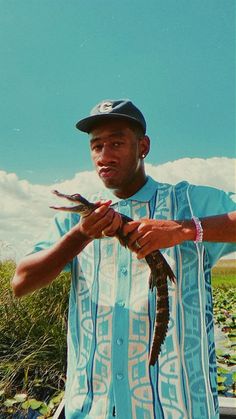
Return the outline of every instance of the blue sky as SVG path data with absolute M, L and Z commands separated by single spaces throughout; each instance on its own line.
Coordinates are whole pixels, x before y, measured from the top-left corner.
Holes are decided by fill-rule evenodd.
M 151 151 L 147 163 L 158 164 L 186 157 L 208 158 L 217 156 L 235 157 L 235 0 L 226 0 L 71 0 L 0 0 L 0 51 L 1 55 L 0 78 L 0 120 L 0 170 L 16 173 L 20 179 L 26 179 L 32 183 L 46 184 L 70 178 L 77 172 L 91 169 L 87 137 L 74 128 L 76 121 L 87 115 L 91 107 L 102 99 L 131 98 L 145 114 L 152 143 Z

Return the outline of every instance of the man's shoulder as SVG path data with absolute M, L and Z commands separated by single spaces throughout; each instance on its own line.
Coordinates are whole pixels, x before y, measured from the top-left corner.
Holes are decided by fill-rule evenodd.
M 157 190 L 179 190 L 186 189 L 190 186 L 193 186 L 187 181 L 183 180 L 179 182 L 176 183 L 160 182 L 154 179 L 152 179 L 153 183 L 154 183 Z
M 179 182 L 171 184 L 172 183 L 159 182 L 155 181 L 158 189 L 172 189 L 176 191 L 183 190 L 189 191 L 193 191 L 197 193 L 202 193 L 204 194 L 210 192 L 208 193 L 223 194 L 233 194 L 233 192 L 227 192 L 220 188 L 214 187 L 216 186 L 197 184 L 191 183 L 185 180 L 184 180 L 179 181 Z

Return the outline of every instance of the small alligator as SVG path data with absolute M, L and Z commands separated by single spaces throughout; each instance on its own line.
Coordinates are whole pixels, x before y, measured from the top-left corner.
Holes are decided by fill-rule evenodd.
M 149 365 L 154 365 L 158 358 L 161 348 L 166 336 L 169 320 L 169 304 L 168 293 L 167 276 L 173 282 L 175 282 L 175 276 L 171 268 L 159 250 L 155 250 L 145 257 L 146 261 L 150 268 L 149 287 L 152 292 L 155 286 L 157 291 L 156 312 L 154 330 L 149 359 Z M 70 195 L 61 193 L 55 190 L 51 192 L 60 197 L 65 198 L 78 205 L 72 206 L 65 206 L 59 207 L 53 206 L 49 207 L 58 210 L 79 213 L 81 217 L 85 217 L 92 213 L 99 205 L 87 201 L 84 197 L 79 194 Z M 123 227 L 126 223 L 134 220 L 120 213 L 122 225 L 116 233 L 116 236 L 122 245 L 127 246 L 128 238 L 122 234 Z

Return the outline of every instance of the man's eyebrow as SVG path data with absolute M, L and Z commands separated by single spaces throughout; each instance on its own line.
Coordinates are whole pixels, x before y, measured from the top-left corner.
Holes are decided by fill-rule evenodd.
M 90 142 L 91 144 L 95 142 L 95 141 L 104 140 L 102 139 L 106 138 L 104 139 L 109 138 L 107 139 L 111 138 L 111 139 L 115 137 L 120 136 L 120 137 L 124 136 L 124 134 L 123 130 L 117 130 L 108 135 L 104 137 L 102 137 L 96 136 L 91 138 Z
M 100 140 L 100 137 L 94 137 L 90 139 L 90 144 L 94 143 L 96 141 Z

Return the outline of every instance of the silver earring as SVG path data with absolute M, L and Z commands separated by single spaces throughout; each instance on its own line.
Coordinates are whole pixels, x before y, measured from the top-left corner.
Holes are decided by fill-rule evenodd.
M 144 154 L 143 153 L 141 157 L 144 158 L 147 156 Z

